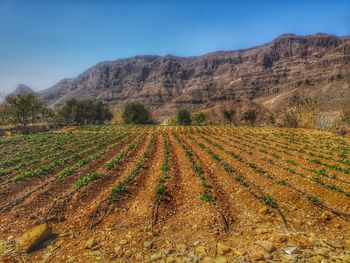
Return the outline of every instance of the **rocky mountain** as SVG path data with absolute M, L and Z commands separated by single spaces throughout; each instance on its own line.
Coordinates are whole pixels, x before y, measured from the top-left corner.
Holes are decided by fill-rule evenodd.
M 296 94 L 318 95 L 323 107 L 328 110 L 337 110 L 350 99 L 350 36 L 340 37 L 320 33 L 315 35 L 305 36 L 299 36 L 291 34 L 283 35 L 269 43 L 259 46 L 242 50 L 214 52 L 200 56 L 189 57 L 163 56 L 139 56 L 100 63 L 90 68 L 75 78 L 62 80 L 49 89 L 43 91 L 39 94 L 53 106 L 60 106 L 69 98 L 97 98 L 107 101 L 110 105 L 119 106 L 129 101 L 134 100 L 140 101 L 152 108 L 156 116 L 166 116 L 173 113 L 178 109 L 184 107 L 194 110 L 201 110 L 220 107 L 230 104 L 253 103 L 270 112 L 278 112 L 287 106 L 292 97 Z
M 15 91 L 9 94 L 8 96 L 15 96 L 19 94 L 34 93 L 35 93 L 31 88 L 23 84 L 19 84 L 15 90 Z

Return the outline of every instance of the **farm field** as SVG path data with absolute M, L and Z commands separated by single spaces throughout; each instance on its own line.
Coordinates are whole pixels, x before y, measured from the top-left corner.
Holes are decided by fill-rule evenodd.
M 46 262 L 245 262 L 267 260 L 278 262 L 350 262 L 350 139 L 325 132 L 309 130 L 260 127 L 203 126 L 127 126 L 108 125 L 104 126 L 87 126 L 40 134 L 0 138 L 0 249 L 3 261 Z M 22 252 L 16 244 L 16 239 L 24 232 L 44 222 L 52 229 L 53 237 L 32 253 Z

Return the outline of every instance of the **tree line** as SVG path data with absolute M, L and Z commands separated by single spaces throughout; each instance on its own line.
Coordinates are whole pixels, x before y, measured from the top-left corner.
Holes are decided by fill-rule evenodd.
M 71 125 L 102 124 L 112 121 L 113 115 L 106 102 L 99 100 L 77 100 L 73 98 L 66 101 L 64 105 L 58 109 L 53 109 L 47 106 L 45 102 L 33 93 L 27 93 L 7 97 L 4 103 L 0 104 L 0 125 L 9 124 L 20 125 L 24 130 L 28 130 L 28 126 L 40 123 L 45 123 L 54 126 Z M 148 124 L 153 123 L 150 112 L 145 105 L 139 102 L 130 102 L 123 106 L 122 115 L 122 119 L 125 124 Z M 202 112 L 196 112 L 192 114 L 186 109 L 180 109 L 171 123 L 166 124 L 188 125 L 192 124 L 199 125 L 204 125 L 209 123 L 208 116 Z M 257 112 L 253 110 L 246 111 L 241 119 L 254 125 L 257 118 Z M 223 110 L 223 116 L 227 123 L 231 123 L 235 122 L 236 116 L 235 110 Z
M 28 131 L 28 126 L 44 122 L 51 125 L 59 125 L 76 124 L 80 125 L 85 124 L 101 124 L 110 121 L 112 118 L 112 114 L 106 102 L 95 100 L 83 100 L 79 101 L 75 99 L 69 99 L 60 109 L 55 110 L 47 106 L 45 102 L 33 93 L 27 93 L 25 94 L 19 94 L 15 96 L 8 96 L 0 106 L 0 124 L 5 125 L 19 125 L 23 128 L 24 132 Z

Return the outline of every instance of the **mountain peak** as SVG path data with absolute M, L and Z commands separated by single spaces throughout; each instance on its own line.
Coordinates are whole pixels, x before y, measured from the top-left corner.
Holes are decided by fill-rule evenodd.
M 9 94 L 9 96 L 15 96 L 19 94 L 35 93 L 34 92 L 30 87 L 29 87 L 24 84 L 22 84 L 20 83 L 17 87 L 13 93 Z

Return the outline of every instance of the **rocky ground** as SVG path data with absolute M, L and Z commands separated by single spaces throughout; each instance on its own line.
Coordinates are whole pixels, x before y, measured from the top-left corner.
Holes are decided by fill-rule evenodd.
M 168 262 L 255 262 L 259 261 L 272 262 L 350 262 L 350 241 L 349 237 L 340 236 L 338 239 L 330 240 L 308 233 L 285 231 L 273 231 L 263 227 L 251 229 L 254 242 L 247 244 L 242 239 L 243 232 L 233 233 L 229 235 L 215 235 L 210 239 L 203 239 L 199 236 L 185 242 L 178 237 L 168 236 L 164 237 L 155 230 L 146 229 L 133 233 L 129 232 L 121 236 L 116 229 L 106 228 L 99 231 L 81 233 L 67 232 L 57 236 L 53 234 L 50 228 L 43 225 L 41 227 L 32 229 L 19 237 L 10 236 L 4 240 L 0 240 L 0 251 L 3 262 L 15 262 L 19 261 L 32 262 Z M 29 253 L 25 252 L 43 238 L 48 238 L 33 251 Z

